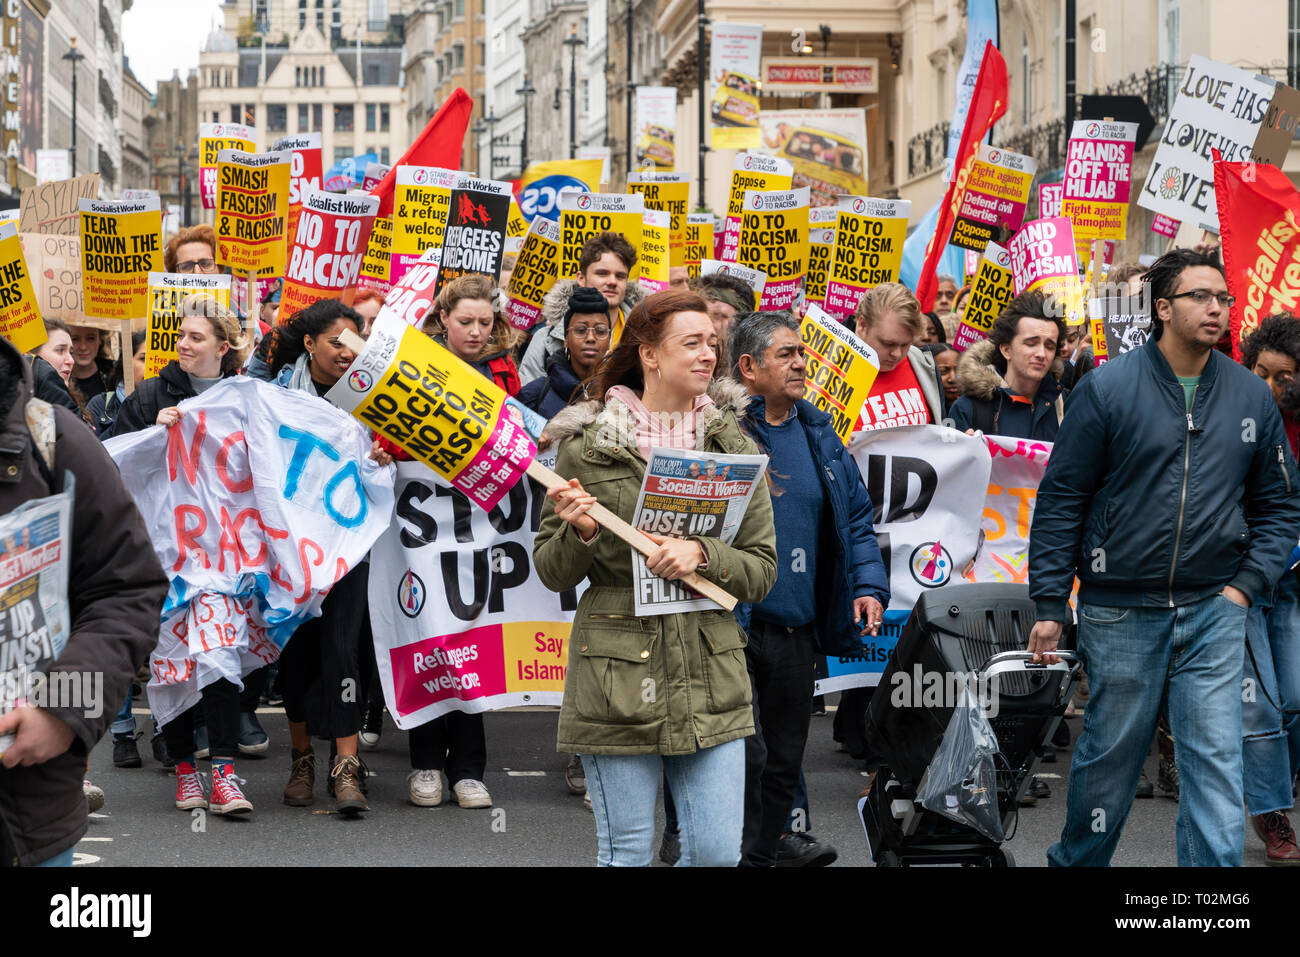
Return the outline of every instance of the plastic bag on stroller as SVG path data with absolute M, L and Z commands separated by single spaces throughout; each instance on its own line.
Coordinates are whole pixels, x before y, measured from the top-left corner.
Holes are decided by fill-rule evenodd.
M 1000 843 L 1005 839 L 999 808 L 995 755 L 999 752 L 997 739 L 989 720 L 969 685 L 963 683 L 960 700 L 952 714 L 942 740 L 918 788 L 917 799 L 923 807 L 973 828 L 990 840 Z

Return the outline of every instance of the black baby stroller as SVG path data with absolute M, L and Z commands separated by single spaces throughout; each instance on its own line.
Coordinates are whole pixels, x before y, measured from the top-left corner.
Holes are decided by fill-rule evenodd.
M 1011 854 L 1002 848 L 1003 834 L 1012 834 L 1020 799 L 1028 787 L 1033 769 L 1062 717 L 1079 672 L 1077 659 L 1070 651 L 1060 651 L 1061 663 L 1034 665 L 1025 649 L 1036 616 L 1027 586 L 1012 584 L 958 584 L 923 593 L 910 616 L 867 711 L 867 737 L 872 753 L 883 760 L 859 806 L 871 853 L 878 866 L 907 866 L 919 864 L 962 864 L 968 866 L 1015 866 Z M 972 692 L 963 699 L 968 704 L 978 700 L 997 741 L 988 740 L 988 751 L 998 751 L 987 779 L 956 782 L 951 790 L 985 803 L 985 817 L 993 826 L 979 829 L 921 805 L 918 795 L 926 792 L 926 773 L 939 775 L 937 755 L 955 711 L 963 704 L 962 684 Z M 967 708 L 954 726 L 956 735 L 972 709 Z M 948 797 L 948 809 L 956 808 L 956 798 Z

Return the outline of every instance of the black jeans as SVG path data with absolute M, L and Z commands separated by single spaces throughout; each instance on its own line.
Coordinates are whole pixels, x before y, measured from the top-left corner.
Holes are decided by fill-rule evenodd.
M 486 746 L 483 717 L 481 713 L 472 714 L 458 711 L 453 711 L 410 730 L 408 734 L 408 747 L 412 769 L 420 770 L 444 770 L 451 785 L 466 779 L 482 781 L 486 764 Z
M 231 682 L 223 677 L 202 689 L 200 702 L 180 714 L 161 728 L 168 753 L 175 761 L 192 760 L 195 751 L 194 732 L 196 718 L 204 718 L 209 736 L 209 752 L 212 757 L 233 759 L 238 756 L 239 689 Z
M 742 844 L 742 863 L 749 866 L 768 866 L 774 861 L 777 842 L 784 830 L 794 801 L 810 723 L 814 683 L 815 640 L 813 623 L 792 628 L 755 619 L 751 627 L 746 653 L 752 692 L 756 733 L 746 738 L 745 817 Z

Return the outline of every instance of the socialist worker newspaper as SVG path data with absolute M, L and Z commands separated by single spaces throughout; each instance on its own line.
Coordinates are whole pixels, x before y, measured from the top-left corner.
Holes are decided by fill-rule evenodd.
M 768 459 L 766 455 L 720 454 L 653 447 L 638 498 L 633 525 L 643 532 L 673 538 L 710 537 L 730 545 L 741 523 L 757 483 L 762 481 Z M 637 617 L 705 610 L 717 610 L 720 606 L 679 583 L 667 581 L 649 572 L 644 557 L 632 550 Z

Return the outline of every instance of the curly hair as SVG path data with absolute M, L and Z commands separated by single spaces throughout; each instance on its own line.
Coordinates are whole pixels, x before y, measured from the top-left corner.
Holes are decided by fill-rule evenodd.
M 305 337 L 317 337 L 333 326 L 338 319 L 349 320 L 359 334 L 363 324 L 360 315 L 337 299 L 321 299 L 298 311 L 286 321 L 278 324 L 267 338 L 271 340 L 267 350 L 268 361 L 273 378 L 284 366 L 293 364 L 306 352 Z
M 175 272 L 177 264 L 177 250 L 180 245 L 188 243 L 199 242 L 207 244 L 211 250 L 214 258 L 216 250 L 216 236 L 213 227 L 207 224 L 202 224 L 194 226 L 183 228 L 171 237 L 166 244 L 164 250 L 164 267 L 166 272 Z

